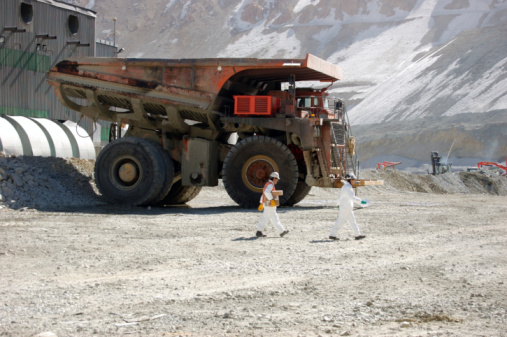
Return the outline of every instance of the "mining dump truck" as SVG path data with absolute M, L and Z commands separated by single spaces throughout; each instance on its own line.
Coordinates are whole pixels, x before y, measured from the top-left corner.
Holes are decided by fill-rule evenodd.
M 228 194 L 240 206 L 248 208 L 257 207 L 262 190 L 271 172 L 276 171 L 282 176 L 276 188 L 284 191 L 279 205 L 292 206 L 304 199 L 313 186 L 337 188 L 342 186 L 341 178 L 347 173 L 356 171 L 354 145 L 343 102 L 330 100 L 326 89 L 342 77 L 341 68 L 310 54 L 303 59 L 263 59 L 243 58 L 167 59 L 80 58 L 64 60 L 50 70 L 47 77 L 62 104 L 96 121 L 100 119 L 128 126 L 126 133 L 105 146 L 97 157 L 94 171 L 96 187 L 109 202 L 136 205 L 168 205 L 185 203 L 197 196 L 203 186 L 217 186 L 221 178 Z M 382 184 L 378 181 L 358 180 L 358 186 Z

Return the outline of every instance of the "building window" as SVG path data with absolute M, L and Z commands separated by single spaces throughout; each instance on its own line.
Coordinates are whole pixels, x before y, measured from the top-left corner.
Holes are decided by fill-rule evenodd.
M 33 9 L 32 5 L 25 3 L 21 3 L 20 12 L 21 16 L 23 21 L 27 24 L 31 23 L 33 19 Z
M 76 35 L 79 30 L 79 20 L 77 16 L 73 15 L 69 15 L 68 20 L 68 27 L 72 35 Z

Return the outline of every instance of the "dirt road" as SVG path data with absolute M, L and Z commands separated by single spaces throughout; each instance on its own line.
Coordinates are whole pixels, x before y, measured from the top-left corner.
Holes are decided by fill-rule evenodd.
M 360 196 L 371 201 L 370 207 L 354 211 L 359 224 L 367 239 L 355 242 L 350 228 L 342 228 L 339 242 L 328 240 L 329 231 L 338 213 L 335 206 L 337 191 L 313 188 L 310 196 L 294 208 L 278 210 L 281 220 L 291 232 L 282 239 L 269 226 L 266 239 L 253 237 L 260 212 L 238 208 L 221 188 L 207 188 L 186 207 L 158 209 L 103 206 L 69 208 L 64 212 L 0 209 L 0 336 L 120 336 L 124 335 L 145 336 L 507 336 L 507 288 L 505 282 L 507 270 L 507 197 L 475 194 L 441 194 L 365 189 L 359 191 Z

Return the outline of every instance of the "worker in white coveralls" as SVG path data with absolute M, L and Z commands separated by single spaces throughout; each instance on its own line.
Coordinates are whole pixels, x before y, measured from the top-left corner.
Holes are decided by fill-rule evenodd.
M 364 206 L 367 202 L 357 197 L 356 197 L 352 186 L 355 185 L 356 177 L 353 173 L 345 174 L 345 179 L 347 180 L 342 187 L 339 196 L 339 215 L 333 227 L 332 227 L 329 239 L 334 240 L 339 240 L 336 236 L 339 229 L 344 223 L 348 222 L 351 226 L 354 232 L 356 240 L 364 239 L 366 237 L 362 235 L 356 221 L 355 217 L 353 213 L 353 205 L 354 201 L 359 202 Z
M 270 179 L 265 185 L 263 189 L 263 193 L 261 197 L 260 202 L 263 206 L 263 213 L 257 227 L 256 237 L 265 237 L 266 235 L 262 232 L 265 226 L 270 219 L 271 221 L 279 232 L 281 237 L 285 236 L 289 231 L 284 229 L 284 228 L 280 221 L 276 211 L 277 207 L 272 192 L 275 188 L 276 183 L 278 182 L 280 178 L 278 172 L 272 172 L 270 175 Z

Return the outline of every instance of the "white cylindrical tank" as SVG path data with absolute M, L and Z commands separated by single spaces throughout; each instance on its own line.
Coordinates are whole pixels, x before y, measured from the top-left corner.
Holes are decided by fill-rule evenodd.
M 52 147 L 54 150 L 52 156 L 64 158 L 74 157 L 73 151 L 72 144 L 69 138 L 63 128 L 62 123 L 53 121 L 48 119 L 40 118 L 33 118 L 34 122 L 38 124 L 43 129 L 45 129 L 50 136 L 50 141 L 52 141 Z
M 41 129 L 39 125 L 29 118 L 22 116 L 10 116 L 11 122 L 16 127 L 21 138 L 23 142 L 27 142 L 31 145 L 30 147 L 31 153 L 26 154 L 24 155 L 29 155 L 47 157 L 52 156 L 52 153 L 48 138 L 48 135 L 44 133 L 45 130 Z M 26 151 L 26 146 L 24 150 Z M 21 128 L 22 130 L 18 129 Z
M 95 149 L 92 141 L 85 130 L 73 122 L 67 121 L 63 124 L 57 121 L 41 118 L 33 118 L 21 116 L 0 116 L 0 150 L 9 155 L 19 155 L 69 158 L 71 157 L 85 159 L 95 159 Z
M 77 143 L 79 150 L 79 158 L 84 159 L 95 159 L 96 155 L 95 148 L 91 139 L 86 131 L 74 122 L 70 121 L 66 121 L 62 124 L 69 129 Z
M 0 117 L 0 150 L 8 154 L 23 154 L 23 144 L 18 132 L 14 126 L 6 119 Z

